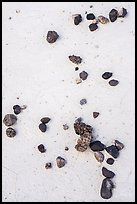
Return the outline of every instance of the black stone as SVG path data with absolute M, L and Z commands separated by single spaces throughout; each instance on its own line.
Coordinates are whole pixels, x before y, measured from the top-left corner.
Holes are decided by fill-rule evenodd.
M 113 184 L 112 180 L 108 179 L 110 178 L 107 178 L 103 179 L 101 187 L 100 194 L 103 199 L 110 199 L 112 196 L 112 189 L 114 188 L 114 184 Z
M 115 175 L 115 173 L 111 171 L 104 167 L 102 169 L 102 175 L 106 177 L 107 178 L 113 178 Z
M 112 165 L 114 163 L 114 159 L 112 158 L 108 158 L 106 162 L 110 165 Z
M 15 124 L 17 120 L 17 117 L 13 114 L 6 114 L 3 120 L 3 123 L 7 126 L 11 126 Z
M 75 71 L 78 71 L 80 69 L 77 67 L 75 67 Z
M 112 86 L 114 86 L 118 85 L 119 81 L 114 79 L 113 79 L 109 81 L 109 85 Z
M 41 145 L 38 145 L 38 150 L 42 153 L 46 152 L 46 150 L 43 144 L 39 144 Z
M 91 142 L 90 145 L 89 145 L 92 151 L 103 151 L 105 149 L 105 145 L 99 141 L 97 140 L 98 141 Z
M 88 76 L 88 73 L 84 71 L 82 71 L 79 75 L 79 76 L 82 80 L 86 80 Z
M 94 31 L 99 28 L 98 27 L 97 23 L 93 23 L 89 25 L 89 26 L 90 31 Z
M 6 135 L 11 138 L 15 137 L 16 133 L 16 131 L 12 128 L 7 128 L 6 131 Z
M 77 25 L 82 21 L 82 17 L 79 13 L 78 15 L 74 17 L 74 24 Z
M 72 63 L 79 64 L 82 62 L 82 58 L 79 56 L 72 55 L 68 57 L 70 58 L 69 59 Z
M 51 119 L 48 117 L 44 117 L 40 120 L 43 124 L 47 124 Z
M 93 13 L 89 13 L 89 15 L 88 13 L 86 17 L 87 19 L 88 20 L 94 20 L 95 19 L 95 15 Z
M 96 118 L 99 116 L 99 112 L 93 112 L 93 117 Z
M 112 22 L 116 21 L 116 20 L 118 16 L 118 11 L 116 9 L 112 9 L 109 14 L 110 21 Z
M 105 148 L 106 150 L 112 157 L 117 158 L 119 155 L 119 151 L 116 146 L 112 145 L 110 146 L 109 146 Z
M 15 114 L 19 114 L 21 111 L 21 107 L 18 105 L 14 105 L 13 108 Z
M 47 36 L 47 38 L 46 38 L 49 43 L 53 43 L 57 40 L 59 36 L 56 31 L 48 31 Z
M 48 169 L 52 168 L 52 164 L 53 163 L 49 162 L 45 164 L 45 168 Z
M 47 128 L 47 126 L 43 123 L 42 122 L 39 126 L 39 128 L 42 132 L 46 132 Z
M 112 75 L 112 73 L 110 72 L 106 72 L 102 74 L 102 78 L 105 79 L 109 79 Z

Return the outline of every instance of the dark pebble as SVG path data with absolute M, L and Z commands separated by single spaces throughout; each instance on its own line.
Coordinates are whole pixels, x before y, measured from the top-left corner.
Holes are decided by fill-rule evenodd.
M 47 36 L 47 38 L 46 38 L 49 43 L 53 43 L 57 40 L 59 36 L 56 31 L 48 31 Z
M 16 133 L 16 131 L 12 128 L 7 128 L 6 131 L 6 135 L 11 138 L 15 137 Z
M 45 164 L 45 168 L 48 169 L 52 168 L 52 164 L 53 163 L 49 162 Z
M 43 124 L 47 124 L 51 119 L 48 117 L 44 117 L 40 120 Z
M 80 105 L 83 105 L 87 103 L 87 100 L 85 98 L 80 100 Z
M 88 73 L 84 71 L 82 71 L 79 75 L 79 76 L 82 80 L 86 80 L 88 76 Z
M 109 81 L 109 85 L 114 86 L 118 85 L 119 81 L 114 79 L 113 79 Z
M 47 126 L 43 123 L 42 122 L 39 126 L 39 128 L 42 132 L 46 132 L 47 128 Z
M 13 108 L 15 114 L 19 114 L 21 111 L 21 107 L 18 105 L 14 105 Z
M 95 19 L 95 15 L 93 13 L 89 13 L 89 15 L 88 13 L 86 17 L 87 19 L 88 20 L 94 20 Z
M 80 69 L 77 67 L 75 67 L 75 71 L 78 71 Z
M 94 31 L 99 28 L 98 27 L 97 23 L 93 23 L 89 25 L 89 26 L 90 31 Z
M 93 112 L 93 117 L 96 118 L 99 116 L 99 112 Z
M 61 167 L 65 166 L 66 162 L 67 161 L 63 158 L 59 156 L 56 158 L 56 161 L 58 168 L 63 168 Z
M 104 167 L 102 169 L 102 175 L 106 177 L 107 178 L 113 178 L 115 175 L 115 173 L 111 171 Z
M 118 14 L 118 17 L 123 17 L 124 18 L 127 14 L 127 10 L 124 8 L 122 8 L 122 12 L 119 16 Z
M 39 144 L 41 145 L 38 145 L 38 150 L 42 153 L 46 152 L 46 150 L 43 144 Z
M 118 16 L 118 11 L 116 9 L 112 9 L 109 14 L 110 21 L 112 22 L 116 21 L 116 20 Z
M 124 148 L 124 144 L 120 142 L 117 140 L 115 140 L 115 145 L 119 151 L 123 149 Z
M 112 165 L 114 163 L 114 159 L 112 158 L 108 158 L 106 162 L 110 165 Z
M 5 115 L 5 116 L 3 120 L 3 123 L 7 126 L 11 126 L 15 124 L 17 120 L 17 117 L 13 114 L 9 114 Z
M 110 199 L 112 196 L 112 189 L 114 188 L 114 184 L 113 184 L 112 180 L 108 179 L 110 178 L 107 178 L 103 179 L 101 187 L 100 194 L 103 199 Z
M 78 15 L 74 17 L 74 24 L 77 25 L 82 21 L 82 17 L 79 13 Z
M 80 64 L 82 62 L 82 58 L 79 56 L 71 55 L 73 56 L 69 56 L 69 60 L 72 62 L 76 64 Z
M 65 151 L 68 151 L 70 149 L 67 147 L 65 147 Z
M 105 148 L 106 150 L 112 157 L 117 158 L 119 155 L 119 151 L 116 146 L 112 145 L 110 146 L 109 146 Z
M 91 142 L 90 145 L 89 145 L 92 151 L 103 151 L 105 149 L 105 145 L 99 141 L 93 141 L 95 142 Z
M 102 74 L 102 78 L 105 79 L 109 79 L 112 75 L 112 73 L 110 72 L 106 72 Z

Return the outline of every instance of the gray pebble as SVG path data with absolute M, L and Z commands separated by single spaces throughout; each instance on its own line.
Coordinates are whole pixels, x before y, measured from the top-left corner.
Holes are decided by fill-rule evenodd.
M 114 188 L 114 184 L 113 184 L 112 180 L 108 179 L 110 178 L 107 178 L 103 179 L 101 187 L 100 194 L 103 199 L 110 199 L 112 196 L 112 189 Z
M 15 137 L 16 133 L 16 131 L 12 128 L 7 128 L 6 131 L 6 135 L 11 138 Z
M 9 114 L 5 115 L 5 116 L 3 120 L 3 123 L 7 126 L 11 126 L 15 124 L 17 120 L 17 117 L 13 114 Z
M 87 103 L 87 100 L 85 99 L 81 99 L 80 101 L 80 105 L 83 105 Z
M 60 156 L 59 155 L 56 159 L 56 161 L 58 168 L 63 168 L 61 167 L 65 166 L 66 162 L 66 160 Z

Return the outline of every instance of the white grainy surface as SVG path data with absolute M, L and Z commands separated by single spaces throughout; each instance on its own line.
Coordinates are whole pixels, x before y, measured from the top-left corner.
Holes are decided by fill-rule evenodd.
M 3 80 L 2 84 L 3 88 L 2 98 L 3 108 L 2 116 L 8 113 L 13 113 L 12 106 L 16 104 L 28 106 L 18 117 L 17 124 L 13 126 L 17 131 L 17 136 L 14 138 L 8 138 L 5 133 L 6 128 L 3 124 L 2 134 L 3 170 L 3 202 L 55 202 L 59 201 L 74 202 L 127 202 L 134 201 L 135 192 L 134 183 L 135 176 L 134 165 L 135 156 L 134 107 L 135 66 L 134 62 L 135 56 L 134 48 L 135 6 L 134 2 L 92 2 L 93 8 L 90 8 L 91 2 L 62 2 L 52 3 L 48 2 L 42 3 L 27 2 L 22 3 L 16 2 L 9 3 L 3 2 L 3 75 Z M 78 137 L 74 132 L 73 125 L 75 118 L 80 116 L 83 117 L 85 122 L 94 127 L 94 137 L 100 140 L 107 145 L 111 145 L 114 139 L 117 139 L 124 143 L 125 147 L 120 153 L 120 155 L 111 167 L 105 162 L 109 155 L 105 152 L 105 161 L 100 165 L 94 158 L 93 152 L 89 150 L 82 153 L 76 151 L 74 147 Z M 123 19 L 119 19 L 115 22 L 104 25 L 99 24 L 99 29 L 94 32 L 90 32 L 88 27 L 89 23 L 85 17 L 85 11 L 92 12 L 96 15 L 104 15 L 108 17 L 109 11 L 113 8 L 120 8 L 125 7 L 128 11 L 128 16 Z M 108 200 L 104 200 L 100 197 L 99 192 L 102 180 L 101 169 L 104 166 L 115 172 L 116 176 L 113 180 L 116 186 L 113 192 L 112 198 Z M 106 80 L 103 80 L 101 76 L 104 71 L 113 71 L 113 78 L 118 79 L 120 83 L 115 87 L 111 87 Z M 56 30 L 60 36 L 56 43 L 50 44 L 45 40 L 48 30 Z M 51 120 L 48 125 L 48 129 L 46 133 L 42 133 L 38 128 L 40 120 L 44 116 L 50 116 Z M 79 71 L 75 71 L 76 66 L 68 60 L 68 56 L 74 54 L 83 57 L 83 62 L 79 67 Z M 80 84 L 76 85 L 75 80 L 78 76 L 79 72 L 85 70 L 89 75 L 87 79 Z M 67 161 L 66 166 L 61 169 L 57 168 L 55 160 L 58 155 L 64 157 Z M 72 14 L 82 13 L 83 19 L 82 23 L 77 26 L 73 25 Z M 46 154 L 42 154 L 36 149 L 40 143 L 44 144 L 47 150 Z M 53 162 L 53 168 L 46 170 L 44 166 L 46 162 Z M 101 113 L 98 118 L 94 119 L 92 115 L 93 110 Z M 83 98 L 87 98 L 87 104 L 80 106 L 79 101 Z M 62 126 L 66 123 L 69 125 L 69 129 L 65 131 Z M 69 146 L 69 151 L 64 150 L 65 146 Z M 21 10 L 17 14 L 16 10 Z

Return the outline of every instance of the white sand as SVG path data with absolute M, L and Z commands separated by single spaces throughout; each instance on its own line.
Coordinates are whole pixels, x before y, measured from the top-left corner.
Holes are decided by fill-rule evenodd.
M 134 62 L 135 56 L 134 44 L 135 20 L 134 2 L 114 2 L 108 3 L 104 2 L 52 3 L 12 3 L 3 3 L 3 101 L 3 116 L 8 113 L 13 113 L 12 106 L 16 104 L 23 105 L 27 105 L 27 109 L 19 115 L 17 124 L 13 126 L 18 132 L 16 138 L 8 138 L 5 133 L 6 128 L 3 124 L 3 132 L 2 136 L 3 146 L 3 202 L 25 202 L 29 201 L 34 202 L 64 202 L 98 202 L 134 202 L 135 190 L 134 185 L 135 173 L 134 169 L 135 165 L 134 161 L 135 157 L 135 135 L 134 106 L 135 66 Z M 96 161 L 92 151 L 88 150 L 82 153 L 76 151 L 74 147 L 78 137 L 74 132 L 73 125 L 75 117 L 83 117 L 84 121 L 94 127 L 94 136 L 107 145 L 111 145 L 115 138 L 124 143 L 125 147 L 120 153 L 120 155 L 111 167 L 105 162 L 109 155 L 105 152 L 105 160 L 101 165 Z M 103 25 L 99 24 L 99 29 L 94 32 L 90 32 L 88 27 L 89 23 L 85 17 L 85 11 L 92 12 L 96 15 L 104 15 L 108 17 L 109 11 L 113 8 L 120 8 L 125 7 L 128 11 L 128 16 L 123 19 L 119 18 L 116 22 Z M 116 176 L 113 180 L 116 186 L 113 192 L 112 198 L 108 200 L 104 200 L 100 197 L 99 192 L 102 180 L 101 169 L 104 166 L 115 172 Z M 103 80 L 101 76 L 106 71 L 113 71 L 113 78 L 118 79 L 120 83 L 115 87 L 111 87 L 106 80 Z M 49 122 L 47 131 L 44 135 L 38 128 L 40 120 L 43 116 L 47 116 L 51 117 L 51 122 Z M 56 30 L 60 36 L 56 43 L 50 44 L 45 40 L 48 30 Z M 79 67 L 79 71 L 75 71 L 75 65 L 68 60 L 68 56 L 74 54 L 83 57 L 83 62 Z M 79 72 L 84 70 L 87 71 L 89 75 L 88 79 L 77 85 L 74 80 L 78 77 Z M 67 161 L 66 166 L 61 169 L 57 168 L 55 160 L 58 155 L 64 157 Z M 72 14 L 81 13 L 84 19 L 82 23 L 77 26 L 73 25 Z M 46 154 L 42 154 L 36 149 L 40 143 L 44 144 L 47 150 Z M 53 168 L 48 170 L 44 168 L 45 162 L 53 162 Z M 91 116 L 93 111 L 101 112 L 99 117 L 95 119 Z M 80 106 L 79 101 L 83 98 L 87 99 L 87 105 Z M 69 130 L 63 130 L 63 126 L 66 122 L 69 126 Z M 69 146 L 69 151 L 65 152 L 64 147 Z M 93 8 L 89 8 L 92 3 Z

